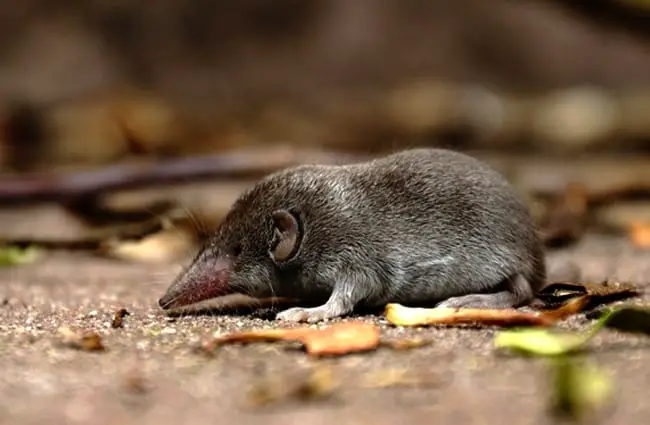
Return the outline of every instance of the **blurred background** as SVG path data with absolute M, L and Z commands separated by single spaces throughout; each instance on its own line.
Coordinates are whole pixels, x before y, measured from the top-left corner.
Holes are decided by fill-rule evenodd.
M 1 0 L 0 23 L 0 243 L 90 249 L 117 257 L 144 260 L 166 259 L 192 246 L 200 229 L 216 225 L 238 194 L 267 171 L 302 162 L 343 162 L 416 146 L 441 146 L 466 151 L 494 164 L 525 195 L 551 246 L 574 243 L 587 228 L 626 233 L 638 246 L 649 245 L 650 185 L 650 2 L 643 0 L 524 0 L 520 1 L 442 0 L 328 0 L 299 1 L 239 0 L 79 1 Z M 188 241 L 167 235 L 172 230 L 189 236 Z

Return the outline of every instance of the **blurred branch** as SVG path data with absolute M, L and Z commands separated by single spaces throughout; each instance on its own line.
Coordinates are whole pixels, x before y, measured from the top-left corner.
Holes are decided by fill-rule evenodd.
M 156 161 L 149 164 L 140 163 L 111 165 L 95 170 L 74 171 L 61 174 L 47 173 L 32 173 L 0 181 L 0 205 L 8 206 L 34 204 L 48 202 L 69 202 L 113 191 L 174 183 L 186 183 L 215 178 L 230 179 L 264 175 L 278 169 L 309 162 L 332 163 L 352 159 L 352 155 L 308 149 L 297 150 L 288 148 L 276 147 L 271 149 L 258 148 L 214 155 L 196 156 L 167 160 Z

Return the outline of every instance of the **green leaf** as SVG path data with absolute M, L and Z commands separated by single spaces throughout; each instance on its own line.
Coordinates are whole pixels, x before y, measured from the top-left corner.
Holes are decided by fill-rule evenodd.
M 638 333 L 650 335 L 650 309 L 636 307 L 627 306 L 614 309 L 609 309 L 600 318 L 595 326 L 606 327 L 629 333 Z
M 582 347 L 592 335 L 588 334 L 561 332 L 553 332 L 543 329 L 520 329 L 516 330 L 504 331 L 497 334 L 494 341 L 496 348 L 508 349 L 526 354 L 544 356 L 556 356 L 575 351 Z
M 21 248 L 14 246 L 8 246 L 6 247 L 0 247 L 0 266 L 11 266 L 29 263 L 35 260 L 37 256 L 37 251 L 34 247 Z
M 496 335 L 494 342 L 497 348 L 503 348 L 531 355 L 548 356 L 556 356 L 576 351 L 583 347 L 588 341 L 605 327 L 632 333 L 641 333 L 650 335 L 650 310 L 633 307 L 622 307 L 607 310 L 589 330 L 578 333 L 560 332 L 537 328 L 502 331 Z
M 604 405 L 612 395 L 612 383 L 611 376 L 593 363 L 566 356 L 560 356 L 552 361 L 553 391 L 551 401 L 551 408 L 554 415 L 576 421 L 583 419 L 589 413 L 595 413 L 598 408 Z

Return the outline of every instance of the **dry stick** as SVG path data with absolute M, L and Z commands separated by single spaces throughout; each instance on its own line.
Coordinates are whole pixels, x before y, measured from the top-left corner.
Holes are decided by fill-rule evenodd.
M 0 245 L 33 246 L 38 246 L 43 248 L 75 250 L 93 250 L 101 248 L 107 241 L 138 240 L 158 232 L 166 228 L 164 221 L 157 219 L 152 219 L 147 221 L 141 222 L 129 223 L 109 229 L 100 229 L 93 231 L 87 236 L 74 240 L 53 240 L 33 238 L 15 239 L 7 239 L 0 237 Z
M 588 196 L 588 201 L 590 208 L 594 208 L 613 203 L 619 201 L 650 200 L 650 182 L 636 182 L 623 185 L 609 189 L 591 193 Z
M 33 173 L 0 181 L 0 206 L 11 206 L 53 202 L 67 202 L 89 196 L 103 194 L 107 192 L 173 183 L 187 183 L 216 178 L 238 178 L 263 175 L 283 168 L 308 162 L 317 163 L 338 163 L 362 160 L 363 157 L 340 152 L 309 149 L 272 148 L 256 148 L 205 156 L 192 156 L 168 160 L 162 160 L 147 164 L 122 164 L 112 165 L 96 170 L 61 173 Z
M 600 189 L 589 189 L 588 185 L 577 182 L 568 182 L 564 188 L 560 191 L 556 190 L 543 189 L 533 186 L 528 189 L 534 196 L 547 200 L 557 200 L 567 192 L 572 187 L 583 186 L 590 207 L 598 207 L 620 201 L 650 200 L 650 181 L 630 181 L 624 182 L 612 187 Z

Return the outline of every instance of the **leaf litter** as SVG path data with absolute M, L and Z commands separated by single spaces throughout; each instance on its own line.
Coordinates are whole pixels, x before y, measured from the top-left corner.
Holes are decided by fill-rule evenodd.
M 627 282 L 610 281 L 606 281 L 601 283 L 594 283 L 554 282 L 548 284 L 538 292 L 537 298 L 543 302 L 542 308 L 555 308 L 570 299 L 579 297 L 588 296 L 589 301 L 584 307 L 585 310 L 589 310 L 601 305 L 635 297 L 642 295 L 642 290 L 635 285 Z
M 639 294 L 638 289 L 632 285 L 616 282 L 597 285 L 557 282 L 547 286 L 541 294 L 547 304 L 552 305 L 565 301 L 560 307 L 544 311 L 523 312 L 513 309 L 469 309 L 413 308 L 395 304 L 387 304 L 385 314 L 389 323 L 400 326 L 443 325 L 447 326 L 472 324 L 520 328 L 499 332 L 494 340 L 495 349 L 549 358 L 554 387 L 548 403 L 553 414 L 578 420 L 609 400 L 611 392 L 611 377 L 595 365 L 576 361 L 566 356 L 582 351 L 590 339 L 604 328 L 650 335 L 650 310 L 631 307 L 607 309 L 590 329 L 584 332 L 561 332 L 549 329 L 559 322 L 586 309 L 595 299 L 606 302 Z M 381 347 L 397 350 L 408 350 L 431 345 L 433 341 L 423 338 L 381 340 L 378 325 L 361 321 L 339 322 L 323 328 L 311 326 L 238 332 L 216 337 L 206 342 L 200 349 L 205 353 L 211 353 L 224 344 L 243 344 L 264 341 L 300 342 L 308 355 L 313 357 L 334 356 L 371 351 Z M 247 395 L 248 404 L 259 407 L 291 400 L 306 402 L 331 399 L 339 385 L 334 378 L 332 368 L 326 364 L 316 364 L 305 376 L 287 381 L 287 377 L 257 379 Z M 358 383 L 361 388 L 376 389 L 392 387 L 413 388 L 437 385 L 436 380 L 427 379 L 419 373 L 401 368 L 389 368 L 365 375 Z M 105 351 L 102 339 L 96 332 L 75 331 L 65 326 L 58 329 L 64 345 L 84 351 Z M 124 308 L 115 313 L 111 327 L 116 328 L 123 326 L 122 319 L 129 314 Z

